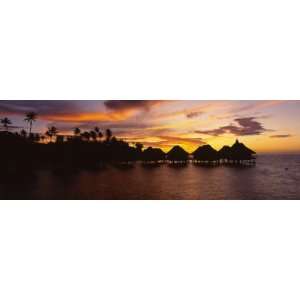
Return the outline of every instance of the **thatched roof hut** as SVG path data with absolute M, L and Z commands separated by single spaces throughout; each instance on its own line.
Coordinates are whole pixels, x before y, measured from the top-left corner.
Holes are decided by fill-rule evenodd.
M 171 161 L 187 161 L 188 159 L 189 154 L 181 147 L 177 145 L 178 146 L 174 146 L 167 154 L 167 159 Z
M 231 147 L 226 145 L 224 146 L 218 151 L 218 155 L 219 159 L 230 159 L 231 155 Z
M 250 160 L 255 159 L 255 156 L 256 152 L 247 147 L 242 143 L 240 143 L 237 139 L 236 142 L 232 146 L 230 150 L 231 150 L 230 153 L 231 151 L 230 159 L 235 160 Z
M 193 156 L 194 160 L 199 161 L 214 161 L 218 160 L 218 153 L 214 148 L 209 145 L 204 145 L 202 146 L 201 146 L 193 152 Z
M 148 147 L 148 148 L 144 150 L 142 156 L 142 160 L 146 162 L 155 162 L 165 160 L 166 156 L 166 155 L 160 148 L 156 148 Z

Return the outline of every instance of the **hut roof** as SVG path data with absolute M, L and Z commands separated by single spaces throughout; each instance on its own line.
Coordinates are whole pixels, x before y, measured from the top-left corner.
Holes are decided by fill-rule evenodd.
M 225 145 L 217 152 L 222 153 L 224 153 L 228 151 L 230 151 L 231 148 L 229 147 L 231 146 Z
M 227 145 L 223 146 L 218 152 L 219 158 L 229 158 L 229 157 L 231 153 L 231 147 Z
M 204 145 L 199 147 L 193 152 L 193 155 L 197 154 L 208 153 L 215 153 L 217 152 L 212 146 L 208 145 Z
M 185 160 L 187 159 L 189 154 L 181 147 L 177 145 L 176 144 L 167 154 L 168 158 L 172 160 Z
M 256 152 L 247 147 L 242 143 L 240 143 L 237 139 L 233 146 L 232 144 L 231 150 L 235 153 L 238 153 L 251 155 L 252 154 L 256 154 Z
M 171 154 L 175 153 L 179 153 L 187 155 L 189 154 L 180 146 L 177 145 L 175 146 L 167 153 L 168 155 Z
M 146 160 L 153 161 L 157 160 L 161 160 L 165 159 L 165 153 L 159 148 L 155 148 L 149 147 L 143 151 L 143 159 Z
M 209 145 L 203 145 L 196 149 L 193 153 L 193 155 L 195 159 L 204 160 L 213 160 L 217 159 L 217 152 L 214 148 Z
M 148 147 L 148 148 L 144 150 L 146 151 L 155 151 L 160 153 L 165 154 L 165 153 L 161 148 Z
M 154 148 L 153 150 L 158 154 L 165 156 L 166 155 L 164 151 L 162 149 L 158 148 Z

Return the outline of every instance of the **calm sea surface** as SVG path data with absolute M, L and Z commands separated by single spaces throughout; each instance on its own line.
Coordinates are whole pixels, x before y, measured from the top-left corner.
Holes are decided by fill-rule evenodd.
M 144 167 L 138 163 L 128 169 L 122 169 L 115 167 L 108 167 L 102 170 L 92 171 L 80 171 L 69 174 L 50 171 L 41 171 L 31 174 L 23 174 L 11 179 L 0 177 L 0 199 L 19 199 L 300 199 L 300 155 L 260 155 L 255 167 L 233 167 L 227 166 L 209 167 L 197 166 L 190 164 L 184 167 L 171 167 L 166 164 L 156 167 Z

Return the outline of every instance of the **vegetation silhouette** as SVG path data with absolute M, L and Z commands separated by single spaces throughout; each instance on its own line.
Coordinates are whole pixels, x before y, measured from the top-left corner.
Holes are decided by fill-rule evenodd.
M 0 121 L 3 126 L 5 129 L 5 131 L 8 131 L 8 125 L 12 124 L 12 122 L 6 117 L 0 120 Z
M 30 112 L 25 117 L 24 121 L 29 123 L 29 133 L 24 128 L 18 132 L 11 132 L 8 127 L 13 123 L 7 117 L 1 119 L 2 131 L 0 131 L 0 146 L 1 150 L 0 163 L 3 171 L 1 176 L 7 176 L 16 172 L 28 174 L 31 170 L 42 169 L 44 168 L 70 171 L 84 169 L 100 169 L 110 164 L 125 169 L 131 168 L 135 162 L 140 161 L 145 166 L 158 166 L 163 163 L 167 163 L 171 166 L 176 167 L 185 166 L 189 160 L 197 164 L 210 164 L 251 165 L 255 164 L 256 153 L 237 140 L 232 146 L 225 146 L 221 149 L 218 152 L 209 145 L 200 146 L 197 150 L 190 154 L 178 145 L 174 146 L 167 154 L 160 148 L 149 147 L 145 149 L 142 143 L 136 143 L 132 145 L 125 141 L 115 137 L 110 129 L 105 130 L 105 139 L 99 127 L 95 127 L 89 131 L 83 131 L 79 128 L 74 128 L 73 135 L 65 135 L 59 134 L 59 130 L 54 126 L 49 127 L 45 134 L 36 133 L 32 132 L 32 124 L 37 118 L 37 114 Z
M 74 134 L 76 137 L 80 136 L 81 132 L 80 128 L 75 128 L 74 130 Z
M 31 134 L 32 128 L 32 124 L 35 120 L 36 122 L 37 116 L 38 115 L 34 112 L 29 112 L 28 114 L 27 112 L 25 119 L 23 120 L 29 123 L 29 134 Z

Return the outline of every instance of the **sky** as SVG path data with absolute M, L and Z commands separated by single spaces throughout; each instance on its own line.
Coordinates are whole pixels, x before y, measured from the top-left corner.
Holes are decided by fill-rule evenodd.
M 300 101 L 296 100 L 231 101 L 227 100 L 222 101 L 184 100 L 108 100 L 104 101 L 74 100 L 20 100 L 16 101 L 10 100 L 0 100 L 0 119 L 7 117 L 12 121 L 10 131 L 19 131 L 24 128 L 28 131 L 28 125 L 24 120 L 25 113 L 33 111 L 39 115 L 33 126 L 33 132 L 45 133 L 48 126 L 56 126 L 60 134 L 72 134 L 74 128 L 78 127 L 83 131 L 91 131 L 96 125 L 103 131 L 109 127 L 115 136 L 131 143 L 140 142 L 145 146 L 159 147 L 167 151 L 176 144 L 191 152 L 201 145 L 209 144 L 218 150 L 224 145 L 232 145 L 236 139 L 244 143 L 258 153 L 300 153 Z

